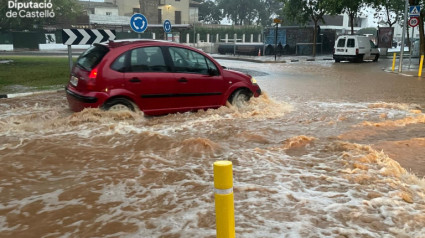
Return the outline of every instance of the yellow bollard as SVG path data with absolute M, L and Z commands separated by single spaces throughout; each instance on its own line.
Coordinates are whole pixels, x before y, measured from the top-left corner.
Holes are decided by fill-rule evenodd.
M 396 70 L 395 69 L 396 55 L 396 54 L 395 52 L 393 55 L 392 71 Z
M 424 56 L 425 55 L 421 55 L 421 57 L 419 69 L 418 76 L 421 77 L 422 73 L 423 64 Z
M 214 164 L 214 186 L 215 200 L 216 222 L 216 238 L 235 238 L 235 229 L 234 206 L 233 181 L 232 168 L 232 161 L 215 161 Z

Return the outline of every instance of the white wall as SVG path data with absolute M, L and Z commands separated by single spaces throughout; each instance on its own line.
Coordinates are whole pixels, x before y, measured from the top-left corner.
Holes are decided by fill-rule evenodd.
M 96 7 L 95 10 L 94 14 L 99 15 L 107 15 L 108 12 L 110 12 L 112 16 L 116 16 L 120 15 L 118 13 L 118 8 L 108 8 Z

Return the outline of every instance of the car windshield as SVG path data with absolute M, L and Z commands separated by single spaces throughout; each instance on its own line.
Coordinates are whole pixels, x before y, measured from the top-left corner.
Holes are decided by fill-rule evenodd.
M 86 70 L 91 70 L 99 63 L 109 50 L 107 47 L 100 45 L 96 45 L 91 47 L 87 50 L 78 58 L 77 63 L 78 66 Z

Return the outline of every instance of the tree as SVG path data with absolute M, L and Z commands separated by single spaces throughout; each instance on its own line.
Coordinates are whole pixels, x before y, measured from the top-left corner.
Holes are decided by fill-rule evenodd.
M 284 3 L 283 14 L 289 19 L 294 21 L 305 25 L 307 23 L 311 20 L 314 24 L 313 41 L 313 56 L 317 55 L 316 54 L 316 43 L 317 39 L 318 25 L 319 21 L 324 22 L 323 16 L 329 14 L 333 14 L 337 11 L 334 4 L 334 0 L 282 0 Z
M 223 15 L 216 2 L 215 1 L 207 0 L 203 0 L 200 2 L 199 9 L 199 19 L 201 22 L 213 24 L 219 24 L 222 19 L 223 19 Z
M 82 14 L 82 8 L 78 1 L 79 0 L 68 0 L 42 1 L 32 1 L 27 0 L 17 1 L 0 0 L 0 29 L 4 29 L 27 30 L 40 27 L 41 26 L 59 24 L 67 22 L 73 22 L 78 16 Z M 29 4 L 32 2 L 31 8 L 29 5 L 22 5 L 22 8 L 18 9 L 18 4 Z M 34 5 L 35 4 L 43 3 L 39 5 Z M 47 10 L 49 14 L 45 14 Z
M 384 22 L 391 27 L 402 20 L 404 13 L 405 2 L 404 1 L 396 0 L 374 0 L 371 2 L 371 6 L 376 10 L 375 17 L 382 20 Z
M 349 17 L 349 19 L 351 27 L 351 34 L 354 34 L 354 21 L 357 17 L 360 10 L 360 9 L 366 5 L 366 0 L 341 0 L 337 1 L 334 1 L 335 5 L 334 6 L 334 10 L 341 13 L 346 13 Z
M 258 16 L 257 9 L 261 8 L 260 0 L 218 0 L 218 7 L 223 10 L 224 16 L 232 20 L 235 25 L 251 25 Z
M 276 18 L 279 13 L 282 12 L 282 6 L 283 6 L 282 2 L 274 0 L 261 0 L 260 3 L 261 7 L 258 9 L 258 17 L 257 24 L 259 25 L 266 26 L 271 24 L 272 20 L 272 19 Z

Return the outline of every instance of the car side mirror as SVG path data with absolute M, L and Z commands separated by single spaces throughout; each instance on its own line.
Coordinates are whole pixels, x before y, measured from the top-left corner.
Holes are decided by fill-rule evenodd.
M 219 74 L 218 70 L 211 68 L 208 69 L 208 74 L 211 76 L 215 76 L 219 75 Z

